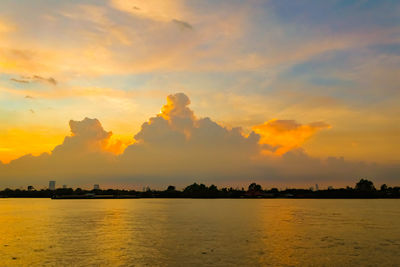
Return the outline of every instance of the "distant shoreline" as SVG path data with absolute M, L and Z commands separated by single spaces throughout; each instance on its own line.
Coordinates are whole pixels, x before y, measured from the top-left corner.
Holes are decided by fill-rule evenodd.
M 337 200 L 344 199 L 348 200 L 351 199 L 358 200 L 363 199 L 367 200 L 368 199 L 400 199 L 400 197 L 345 197 L 341 198 L 327 197 L 326 198 L 320 197 L 316 198 L 310 197 L 289 197 L 259 198 L 230 198 L 226 197 L 222 198 L 203 197 L 128 197 L 124 198 L 118 197 L 92 198 L 81 197 L 73 198 L 66 198 L 60 197 L 56 198 L 48 197 L 6 197 L 0 196 L 0 199 L 40 199 L 63 200 L 102 200 L 107 199 L 111 200 L 132 199 L 233 199 L 249 200 L 260 199 L 302 199 L 306 200 L 313 199 L 319 200 L 328 199 L 339 199 Z
M 349 187 L 336 189 L 331 187 L 323 190 L 305 189 L 291 189 L 279 190 L 276 188 L 264 189 L 259 185 L 255 183 L 250 184 L 247 190 L 235 188 L 223 188 L 219 189 L 214 185 L 207 186 L 203 184 L 199 184 L 195 183 L 186 187 L 182 190 L 176 190 L 175 186 L 170 185 L 166 190 L 153 190 L 148 187 L 142 191 L 113 189 L 100 189 L 98 185 L 95 185 L 95 189 L 90 190 L 66 188 L 48 189 L 35 190 L 32 186 L 28 186 L 28 190 L 14 189 L 6 189 L 0 192 L 0 198 L 49 198 L 57 200 L 66 199 L 130 199 L 147 198 L 202 199 L 395 199 L 400 198 L 400 186 L 390 187 L 383 183 L 378 191 L 372 182 L 362 178 L 353 188 Z

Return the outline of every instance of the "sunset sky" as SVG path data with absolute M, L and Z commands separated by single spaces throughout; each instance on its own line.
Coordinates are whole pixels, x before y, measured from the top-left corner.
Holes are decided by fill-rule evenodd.
M 0 162 L 0 187 L 25 185 L 29 183 L 40 185 L 52 179 L 71 185 L 102 183 L 112 186 L 145 185 L 163 186 L 170 183 L 187 184 L 197 181 L 219 184 L 239 184 L 254 180 L 266 184 L 306 186 L 317 183 L 328 185 L 352 185 L 361 176 L 392 184 L 400 184 L 400 1 L 360 1 L 222 0 L 79 0 L 61 1 L 39 0 L 1 0 L 0 5 Z

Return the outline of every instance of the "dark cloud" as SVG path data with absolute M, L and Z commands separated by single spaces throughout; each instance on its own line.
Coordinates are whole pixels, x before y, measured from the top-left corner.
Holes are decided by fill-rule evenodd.
M 11 78 L 10 80 L 14 82 L 21 83 L 30 83 L 30 81 L 28 80 L 21 79 Z
M 47 83 L 53 85 L 57 85 L 58 82 L 53 78 L 52 77 L 46 78 L 45 78 L 41 76 L 36 75 L 32 76 L 23 76 L 19 79 L 15 78 L 12 78 L 9 80 L 20 83 L 25 83 L 38 82 Z
M 35 99 L 33 96 L 27 95 L 26 94 L 25 98 L 30 99 Z
M 49 83 L 53 85 L 57 85 L 57 81 L 53 78 L 52 77 L 46 78 L 36 75 L 35 74 L 32 78 L 33 80 L 38 81 L 45 82 Z
M 193 30 L 193 26 L 187 22 L 181 20 L 173 19 L 172 22 L 178 26 L 181 30 Z

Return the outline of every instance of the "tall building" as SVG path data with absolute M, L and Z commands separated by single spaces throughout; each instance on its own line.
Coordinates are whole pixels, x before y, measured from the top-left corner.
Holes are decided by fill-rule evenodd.
M 93 190 L 94 189 L 95 190 L 99 190 L 100 189 L 99 184 L 94 184 Z
M 49 190 L 55 190 L 56 188 L 55 189 L 56 185 L 56 181 L 49 181 Z
M 64 184 L 62 187 L 64 189 L 68 188 L 66 187 L 68 186 Z
M 318 191 L 319 189 L 318 184 L 315 185 L 315 190 Z

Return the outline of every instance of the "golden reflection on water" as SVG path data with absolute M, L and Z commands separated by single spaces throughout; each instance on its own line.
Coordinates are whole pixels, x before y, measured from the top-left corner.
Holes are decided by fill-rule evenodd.
M 0 199 L 0 266 L 94 266 L 302 266 L 307 265 L 322 266 L 371 265 L 398 266 L 400 262 L 400 200 L 294 200 L 286 199 L 244 200 L 206 199 L 202 200 L 188 199 L 72 200 L 28 199 Z
M 273 262 L 278 262 L 283 265 L 290 266 L 297 266 L 298 262 L 294 256 L 295 255 L 294 250 L 293 243 L 296 233 L 296 225 L 294 224 L 293 207 L 290 203 L 286 203 L 285 205 L 280 207 L 267 205 L 263 207 L 268 211 L 262 213 L 261 221 L 263 225 L 263 240 L 267 248 L 268 254 L 264 252 L 261 258 L 260 256 L 260 263 L 263 265 L 267 265 Z M 280 240 L 280 242 L 276 242 L 276 240 Z M 268 212 L 269 209 L 272 212 Z

